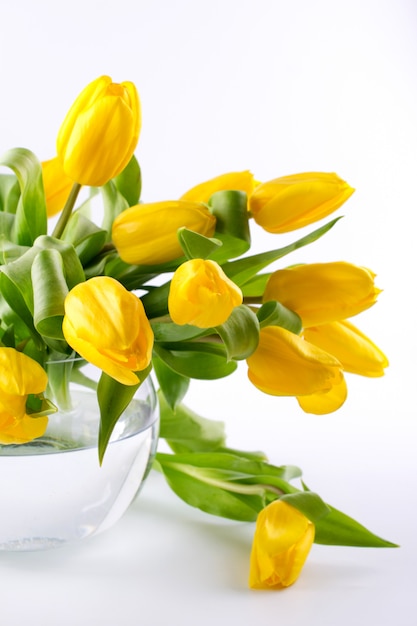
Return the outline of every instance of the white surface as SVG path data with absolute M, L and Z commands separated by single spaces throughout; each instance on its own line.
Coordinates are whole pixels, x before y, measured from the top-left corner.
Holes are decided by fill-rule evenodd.
M 399 550 L 364 550 L 315 546 L 297 585 L 279 594 L 248 591 L 246 584 L 252 526 L 213 519 L 180 503 L 158 476 L 153 476 L 125 518 L 112 530 L 81 545 L 42 554 L 0 554 L 0 616 L 4 625 L 135 624 L 231 624 L 278 623 L 288 626 L 367 624 L 412 626 L 416 623 L 414 593 L 416 581 L 415 496 L 416 463 L 415 358 L 415 225 L 417 165 L 416 8 L 415 0 L 298 0 L 136 1 L 74 0 L 68 4 L 50 1 L 11 0 L 2 4 L 0 138 L 0 153 L 20 144 L 32 149 L 43 159 L 53 156 L 56 133 L 69 104 L 87 82 L 105 72 L 116 81 L 133 80 L 140 91 L 143 107 L 143 129 L 137 153 L 143 169 L 145 200 L 173 199 L 194 184 L 222 172 L 250 168 L 260 180 L 307 170 L 335 171 L 358 190 L 341 212 L 346 216 L 328 237 L 290 259 L 307 261 L 344 259 L 373 268 L 384 291 L 377 305 L 356 321 L 387 353 L 392 364 L 383 380 L 348 379 L 350 399 L 338 414 L 319 418 L 300 414 L 295 401 L 268 398 L 247 385 L 244 368 L 229 380 L 192 385 L 189 403 L 208 417 L 226 419 L 231 446 L 265 450 L 273 463 L 293 463 L 302 466 L 306 482 L 330 502 L 386 538 L 402 544 Z M 277 240 L 257 232 L 255 245 L 277 246 Z

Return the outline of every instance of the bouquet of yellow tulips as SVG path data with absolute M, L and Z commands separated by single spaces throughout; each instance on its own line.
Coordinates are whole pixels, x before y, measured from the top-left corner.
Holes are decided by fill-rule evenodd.
M 326 234 L 339 218 L 324 223 L 290 245 L 250 255 L 251 227 L 278 234 L 300 229 L 328 217 L 350 197 L 354 190 L 335 174 L 312 172 L 286 176 L 260 184 L 249 171 L 228 173 L 201 183 L 176 200 L 142 203 L 140 167 L 134 155 L 141 127 L 140 102 L 135 86 L 128 81 L 117 85 L 104 75 L 87 86 L 74 101 L 58 133 L 56 156 L 41 163 L 31 151 L 21 148 L 7 151 L 0 163 L 9 173 L 0 173 L 0 445 L 22 444 L 41 437 L 61 402 L 65 404 L 65 387 L 77 371 L 74 355 L 103 371 L 97 389 L 101 411 L 98 444 L 99 461 L 103 459 L 113 428 L 138 387 L 152 371 L 159 386 L 161 421 L 160 435 L 168 444 L 170 453 L 157 452 L 154 464 L 180 499 L 211 514 L 257 523 L 251 559 L 250 582 L 251 587 L 283 587 L 295 582 L 313 541 L 318 543 L 381 547 L 392 545 L 323 501 L 318 494 L 290 482 L 302 475 L 297 467 L 271 465 L 263 454 L 227 448 L 223 423 L 197 416 L 183 402 L 191 379 L 216 379 L 233 374 L 241 360 L 247 363 L 249 381 L 263 392 L 277 396 L 294 396 L 303 411 L 319 414 L 335 411 L 344 403 L 347 393 L 345 372 L 371 377 L 382 376 L 388 361 L 382 351 L 349 320 L 374 304 L 378 295 L 372 270 L 345 262 L 302 264 L 267 271 L 268 266 Z M 93 219 L 95 203 L 101 197 L 102 211 L 100 225 Z M 59 376 L 49 376 L 49 363 L 63 363 Z M 81 203 L 79 192 L 83 186 L 89 192 Z

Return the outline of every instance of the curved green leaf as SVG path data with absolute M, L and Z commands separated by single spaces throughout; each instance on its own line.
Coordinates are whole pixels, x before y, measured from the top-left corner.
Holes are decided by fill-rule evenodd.
M 65 228 L 62 236 L 62 240 L 69 243 L 73 246 L 82 265 L 86 264 L 94 258 L 102 249 L 107 237 L 107 232 L 99 228 L 90 220 L 78 211 L 72 214 Z
M 71 289 L 76 285 L 85 280 L 84 270 L 73 246 L 70 244 L 54 237 L 45 235 L 37 238 L 35 242 L 34 249 L 41 250 L 56 250 L 61 256 L 63 266 L 65 279 L 69 289 Z
M 14 171 L 20 186 L 21 194 L 16 207 L 16 215 L 13 227 L 13 241 L 22 245 L 32 245 L 37 236 L 47 233 L 47 217 L 41 165 L 36 156 L 29 150 L 22 148 L 17 148 L 9 151 L 0 159 L 0 165 L 8 167 Z
M 262 328 L 268 326 L 279 326 L 288 330 L 293 333 L 298 334 L 302 331 L 302 321 L 299 315 L 286 307 L 277 301 L 268 301 L 261 306 L 257 313 L 261 329 Z
M 20 196 L 20 187 L 16 175 L 0 174 L 0 211 L 11 214 L 15 214 Z
M 249 224 L 249 216 L 247 206 L 247 194 L 241 191 L 228 191 L 216 191 L 211 197 L 209 201 L 210 210 L 216 218 L 216 230 L 215 235 L 223 245 L 211 254 L 210 258 L 220 263 L 232 258 L 240 256 L 249 250 L 251 244 L 251 240 Z
M 170 368 L 179 374 L 191 378 L 208 380 L 221 378 L 229 375 L 236 370 L 237 364 L 233 361 L 227 361 L 226 355 L 223 346 L 215 346 L 212 344 L 197 342 L 192 342 L 185 344 L 173 344 L 173 348 L 168 344 L 164 347 L 158 344 L 154 344 L 154 350 L 161 360 Z
M 205 237 L 205 236 L 190 230 L 182 226 L 177 232 L 178 240 L 187 259 L 206 259 L 216 250 L 222 245 L 221 241 L 217 239 Z
M 222 339 L 226 348 L 228 360 L 233 359 L 240 360 L 248 358 L 257 348 L 259 341 L 259 330 L 260 328 L 258 319 L 254 312 L 244 305 L 241 305 L 234 308 L 227 321 L 222 325 L 215 328 L 216 331 Z
M 68 292 L 68 287 L 65 279 L 63 263 L 62 257 L 58 251 L 54 249 L 46 249 L 38 252 L 33 262 L 31 273 L 32 277 L 34 297 L 34 324 L 36 329 L 42 336 L 60 340 L 64 340 L 62 329 L 62 322 L 64 315 L 64 300 Z

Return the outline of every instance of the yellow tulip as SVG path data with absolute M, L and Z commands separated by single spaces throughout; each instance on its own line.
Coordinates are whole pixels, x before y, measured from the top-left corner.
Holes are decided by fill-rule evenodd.
M 180 200 L 191 202 L 195 202 L 208 203 L 209 199 L 215 192 L 231 190 L 242 191 L 249 195 L 252 193 L 258 183 L 254 179 L 253 174 L 249 171 L 243 171 L 239 172 L 234 172 L 223 174 L 202 183 L 194 187 L 181 196 Z
M 306 413 L 318 415 L 322 415 L 331 413 L 339 409 L 344 403 L 347 397 L 347 386 L 344 377 L 342 376 L 340 381 L 332 386 L 331 390 L 322 391 L 312 394 L 303 396 L 299 396 L 296 398 L 301 409 Z
M 55 158 L 42 162 L 42 169 L 44 189 L 45 190 L 46 204 L 48 217 L 52 217 L 63 209 L 72 187 L 74 183 L 71 179 L 66 176 L 63 170 L 61 161 L 57 156 Z
M 172 320 L 178 325 L 190 324 L 202 328 L 209 328 L 223 324 L 229 317 L 234 308 L 242 303 L 242 291 L 224 273 L 221 267 L 216 262 L 209 260 L 193 259 L 183 263 L 174 273 L 171 283 L 168 301 L 169 312 Z
M 82 185 L 101 186 L 120 173 L 129 162 L 137 145 L 141 122 L 140 102 L 136 88 L 132 82 L 113 83 L 109 76 L 101 76 L 85 87 L 73 104 L 63 122 L 57 137 L 57 154 L 61 161 L 65 174 L 74 181 Z
M 79 354 L 88 361 L 101 369 L 110 376 L 125 385 L 133 385 L 138 383 L 139 379 L 136 373 L 146 368 L 151 360 L 153 344 L 153 333 L 140 299 L 122 286 L 119 282 L 110 277 L 98 276 L 77 285 L 69 292 L 65 300 L 65 314 L 63 322 L 63 333 L 68 344 Z
M 278 326 L 270 326 L 261 329 L 258 346 L 255 351 L 247 360 L 249 379 L 256 387 L 265 393 L 277 396 L 306 396 L 320 392 L 328 392 L 336 385 L 340 384 L 343 378 L 342 367 L 336 358 L 298 336 Z
M 345 371 L 347 372 L 369 377 L 379 377 L 384 375 L 384 370 L 388 365 L 388 360 L 384 353 L 363 333 L 350 322 L 346 320 L 333 322 L 314 327 L 306 328 L 303 333 L 306 340 L 335 356 L 342 364 Z
M 328 322 L 349 318 L 371 307 L 376 301 L 378 295 L 381 291 L 374 284 L 375 274 L 368 269 L 345 262 L 331 262 L 300 265 L 274 272 L 267 283 L 263 298 L 264 302 L 271 300 L 276 300 L 299 315 L 305 328 Z
M 44 370 L 36 361 L 12 348 L 0 347 L 0 444 L 18 444 L 25 443 L 43 435 L 49 422 L 47 417 L 32 418 L 26 414 L 26 402 L 29 394 L 40 394 L 45 390 L 47 383 L 47 376 Z
M 278 499 L 272 502 L 259 513 L 257 520 L 250 560 L 249 586 L 254 589 L 279 589 L 290 586 L 296 581 L 300 574 L 314 541 L 315 531 L 314 524 L 299 511 L 284 501 Z
M 259 185 L 249 197 L 249 209 L 255 221 L 268 232 L 275 233 L 284 233 L 301 228 L 324 218 L 336 210 L 351 196 L 354 191 L 348 184 L 333 173 L 309 172 L 281 177 Z
M 117 216 L 113 223 L 112 234 L 113 242 L 122 260 L 127 263 L 138 265 L 153 265 L 168 262 L 184 255 L 177 236 L 178 229 L 184 227 L 194 232 L 210 237 L 214 234 L 216 219 L 205 206 L 197 203 L 176 201 L 166 201 L 139 205 L 127 209 Z

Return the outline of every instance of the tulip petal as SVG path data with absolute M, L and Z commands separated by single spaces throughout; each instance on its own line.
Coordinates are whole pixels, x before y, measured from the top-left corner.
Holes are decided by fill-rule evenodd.
M 332 356 L 307 342 L 293 333 L 276 326 L 261 328 L 258 349 L 247 359 L 248 369 L 248 376 L 251 382 L 264 393 L 280 396 L 289 396 L 310 395 L 317 392 L 328 391 L 342 379 L 341 364 Z
M 347 320 L 343 320 L 305 329 L 304 334 L 305 339 L 324 350 L 332 354 L 342 363 L 344 371 L 370 377 L 378 377 L 384 375 L 384 370 L 388 365 L 388 360 L 384 353 L 363 333 L 351 323 Z
M 334 384 L 330 390 L 309 395 L 305 395 L 297 398 L 298 403 L 304 412 L 319 415 L 329 414 L 339 409 L 345 401 L 347 397 L 347 387 L 345 379 L 343 377 L 339 382 Z
M 225 173 L 199 184 L 191 189 L 181 196 L 181 201 L 208 203 L 209 199 L 215 192 L 231 190 L 242 191 L 249 195 L 253 192 L 258 183 L 254 179 L 253 174 L 247 170 L 246 171 Z

